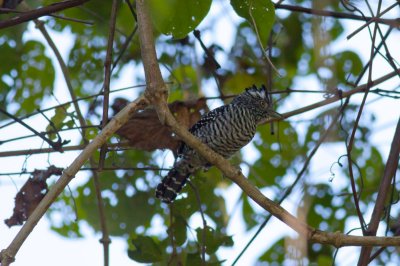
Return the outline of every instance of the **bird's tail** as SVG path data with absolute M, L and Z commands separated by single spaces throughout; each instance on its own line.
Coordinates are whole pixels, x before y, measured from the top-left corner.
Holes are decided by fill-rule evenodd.
M 156 191 L 156 197 L 158 198 L 162 201 L 169 204 L 170 203 L 174 200 L 185 184 L 188 179 L 190 175 L 190 173 L 186 174 L 179 173 L 176 169 L 177 168 L 174 168 L 169 171 L 168 175 L 164 177 L 161 183 L 157 186 Z

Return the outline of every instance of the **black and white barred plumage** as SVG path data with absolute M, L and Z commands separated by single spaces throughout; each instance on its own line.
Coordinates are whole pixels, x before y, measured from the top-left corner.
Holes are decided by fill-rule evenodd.
M 272 110 L 271 105 L 271 100 L 264 86 L 258 89 L 255 85 L 233 99 L 231 103 L 217 108 L 204 115 L 200 120 L 189 129 L 190 132 L 213 150 L 224 157 L 229 158 L 235 153 L 251 141 L 255 134 L 257 125 L 269 118 L 281 118 L 279 114 Z M 190 175 L 200 168 L 206 168 L 211 165 L 195 151 L 183 142 L 179 150 L 178 157 L 173 167 L 168 174 L 157 187 L 156 192 L 156 197 L 167 203 L 171 203 L 175 198 L 185 184 Z

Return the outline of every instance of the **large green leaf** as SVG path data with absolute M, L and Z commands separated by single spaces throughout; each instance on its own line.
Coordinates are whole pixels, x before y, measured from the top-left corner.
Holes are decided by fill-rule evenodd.
M 254 84 L 255 85 L 259 85 L 265 83 L 266 79 L 264 76 L 251 74 L 243 73 L 236 73 L 228 78 L 225 82 L 223 88 L 224 88 L 224 92 L 226 92 L 234 94 L 239 94 L 243 92 L 245 87 L 246 88 L 250 87 Z
M 167 35 L 171 35 L 175 38 L 180 39 L 185 37 L 189 33 L 194 30 L 207 14 L 211 5 L 212 0 L 150 0 L 149 3 L 152 19 L 157 30 Z
M 206 253 L 208 254 L 212 254 L 216 252 L 221 246 L 232 246 L 233 244 L 232 237 L 217 231 L 212 228 L 208 226 L 204 228 L 198 228 L 196 229 L 197 235 L 197 239 L 200 244 L 203 243 L 203 237 L 205 238 L 204 241 L 206 248 Z
M 128 252 L 128 256 L 133 260 L 143 263 L 150 263 L 160 261 L 162 258 L 162 254 L 161 249 L 158 244 L 154 240 L 154 239 L 148 236 L 137 235 L 133 235 L 130 239 L 131 244 Z
M 175 216 L 172 224 L 168 229 L 168 235 L 173 235 L 175 240 L 175 244 L 179 246 L 183 245 L 187 238 L 187 232 L 186 221 L 180 216 Z
M 237 14 L 242 17 L 246 19 L 252 26 L 255 31 L 258 35 L 263 46 L 266 47 L 268 40 L 273 24 L 275 20 L 275 11 L 274 4 L 269 0 L 244 0 L 246 1 L 238 0 L 232 0 L 231 4 Z

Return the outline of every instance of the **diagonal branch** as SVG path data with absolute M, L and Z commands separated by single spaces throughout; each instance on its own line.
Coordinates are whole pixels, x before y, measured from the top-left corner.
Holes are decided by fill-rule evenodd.
M 109 29 L 107 47 L 106 57 L 104 65 L 104 70 L 105 74 L 103 88 L 103 110 L 102 123 L 102 128 L 104 128 L 108 121 L 109 117 L 108 113 L 109 105 L 110 83 L 111 76 L 111 72 L 112 55 L 114 39 L 115 29 L 117 10 L 117 4 L 118 4 L 117 0 L 113 0 L 112 4 L 110 21 L 109 25 Z M 101 148 L 100 152 L 99 167 L 100 169 L 104 166 L 104 162 L 107 150 L 104 144 Z
M 330 17 L 342 19 L 348 19 L 361 21 L 365 21 L 367 22 L 373 19 L 374 21 L 375 22 L 388 25 L 395 27 L 398 27 L 400 23 L 400 19 L 390 19 L 366 17 L 355 15 L 355 14 L 340 12 L 324 10 L 320 10 L 308 8 L 300 6 L 289 5 L 281 4 L 275 4 L 275 8 L 278 9 L 288 10 L 290 11 L 303 13 L 313 15 L 325 17 Z
M 142 58 L 145 71 L 146 81 L 148 84 L 148 88 L 145 93 L 146 97 L 151 97 L 160 118 L 166 124 L 188 145 L 195 150 L 212 164 L 219 168 L 225 176 L 229 178 L 234 182 L 251 198 L 260 206 L 282 221 L 301 235 L 314 242 L 333 245 L 337 247 L 352 245 L 361 245 L 366 246 L 383 245 L 387 246 L 400 244 L 400 237 L 385 237 L 353 236 L 345 235 L 339 232 L 335 233 L 325 232 L 317 230 L 302 222 L 292 215 L 279 205 L 266 197 L 252 184 L 244 177 L 242 173 L 221 156 L 213 151 L 206 145 L 189 133 L 187 129 L 178 124 L 174 117 L 169 110 L 166 101 L 167 91 L 158 66 L 155 50 L 152 27 L 145 0 L 137 0 L 136 4 L 138 16 L 139 36 L 141 47 Z
M 387 199 L 387 195 L 390 195 L 390 185 L 394 176 L 396 171 L 399 164 L 400 142 L 400 118 L 399 118 L 389 154 L 389 155 L 379 187 L 378 193 L 373 211 L 370 222 L 366 231 L 367 235 L 376 235 L 377 230 L 383 213 L 385 208 L 385 204 Z M 361 253 L 363 256 L 360 255 L 359 265 L 368 265 L 372 248 L 368 247 L 362 249 Z
M 108 115 L 110 87 L 111 71 L 112 52 L 114 40 L 115 29 L 117 10 L 117 0 L 113 0 L 111 9 L 111 13 L 109 27 L 109 33 L 108 40 L 106 57 L 104 66 L 105 70 L 105 76 L 103 88 L 103 108 L 102 129 L 107 125 L 109 117 Z M 98 172 L 93 171 L 93 179 L 95 187 L 98 208 L 101 228 L 102 233 L 102 237 L 100 240 L 103 246 L 104 266 L 109 266 L 109 247 L 111 240 L 108 231 L 108 227 L 106 221 L 106 216 L 104 208 L 104 202 L 101 193 L 100 183 L 99 176 Z M 107 150 L 107 146 L 105 142 L 102 146 L 100 150 L 99 171 L 103 171 L 104 163 Z M 93 156 L 90 161 L 93 167 L 94 165 L 94 159 Z
M 78 118 L 81 128 L 81 133 L 84 144 L 88 144 L 89 142 L 86 137 L 86 129 L 87 125 L 85 120 L 80 109 L 74 89 L 72 85 L 70 76 L 68 68 L 61 55 L 57 47 L 50 36 L 45 27 L 43 22 L 34 18 L 34 22 L 36 26 L 41 32 L 54 53 L 61 68 L 62 72 Z M 98 174 L 96 171 L 92 171 L 96 197 L 97 199 L 97 204 L 98 208 L 102 234 L 100 241 L 103 245 L 104 261 L 104 265 L 107 266 L 109 265 L 109 245 L 111 242 L 108 232 L 105 215 L 104 209 L 104 205 L 103 200 L 101 196 L 101 191 Z M 92 156 L 89 161 L 93 169 L 95 165 L 95 161 Z M 29 6 L 23 1 L 23 8 L 28 10 Z M 107 97 L 109 93 L 109 78 L 108 80 L 108 90 Z M 108 96 L 107 98 L 107 110 L 108 108 Z
M 93 152 L 103 145 L 110 136 L 124 124 L 128 121 L 130 115 L 137 110 L 142 109 L 149 103 L 144 97 L 140 97 L 128 105 L 115 116 L 95 139 L 86 146 L 86 147 L 66 170 L 64 170 L 62 175 L 49 191 L 36 208 L 10 244 L 6 249 L 1 251 L 0 256 L 1 266 L 7 266 L 14 261 L 15 256 L 19 249 L 44 214 L 50 206 L 73 178 L 87 160 L 92 156 Z
M 30 126 L 17 117 L 0 108 L 0 112 L 9 117 L 23 126 L 29 130 L 37 136 L 47 143 L 56 151 L 63 152 L 63 145 L 68 143 L 68 141 L 62 141 L 59 137 L 57 141 L 58 142 L 55 142 L 46 137 L 44 133 L 40 133 Z
M 42 7 L 35 10 L 25 12 L 17 16 L 10 19 L 0 21 L 0 29 L 6 28 L 9 27 L 38 18 L 44 16 L 70 8 L 84 4 L 84 3 L 90 1 L 88 0 L 68 0 L 70 1 L 65 1 L 52 4 L 48 6 Z
M 303 176 L 311 162 L 311 160 L 331 132 L 340 117 L 343 116 L 343 110 L 347 107 L 350 98 L 347 98 L 345 102 L 341 107 L 333 118 L 330 124 L 320 138 L 305 160 L 302 168 L 298 173 L 296 178 L 292 184 L 288 187 L 280 198 L 278 202 L 280 204 L 290 195 L 296 185 L 300 180 Z M 272 215 L 270 213 L 259 227 L 256 232 L 232 263 L 232 266 L 234 266 L 238 261 L 251 244 L 256 238 L 271 219 Z

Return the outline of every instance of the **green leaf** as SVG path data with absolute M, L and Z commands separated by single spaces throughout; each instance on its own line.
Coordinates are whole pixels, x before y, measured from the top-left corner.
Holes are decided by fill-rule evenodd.
M 251 206 L 248 200 L 248 198 L 249 197 L 245 196 L 243 198 L 242 208 L 243 218 L 245 222 L 246 229 L 248 230 L 257 225 L 257 220 L 256 222 L 254 218 L 255 214 L 254 210 Z
M 224 92 L 227 92 L 235 94 L 239 94 L 243 92 L 245 88 L 249 87 L 253 85 L 259 85 L 265 82 L 266 78 L 258 75 L 253 75 L 245 73 L 237 73 L 237 74 L 230 76 L 226 81 L 223 86 Z
M 154 239 L 148 236 L 137 235 L 133 235 L 129 240 L 131 244 L 128 250 L 128 256 L 133 260 L 143 263 L 150 263 L 160 261 L 162 258 L 162 252 L 158 244 L 154 240 Z
M 177 39 L 183 38 L 189 33 L 195 29 L 207 14 L 211 5 L 212 0 L 148 0 L 153 22 L 158 31 L 162 32 L 163 34 L 170 35 Z
M 190 93 L 197 95 L 198 93 L 197 79 L 197 75 L 195 70 L 193 66 L 187 65 L 182 65 L 172 70 L 169 78 L 173 83 L 170 89 L 170 94 L 168 98 L 169 102 L 173 102 L 177 100 L 181 100 L 185 98 L 184 96 L 190 89 Z
M 271 30 L 275 20 L 275 11 L 274 4 L 269 0 L 244 0 L 246 1 L 238 0 L 232 0 L 231 4 L 237 14 L 242 17 L 246 19 L 252 26 L 259 38 L 264 48 L 266 46 Z
M 196 231 L 197 235 L 197 239 L 200 245 L 203 243 L 203 236 L 205 237 L 205 241 L 204 241 L 206 248 L 206 253 L 208 254 L 212 254 L 216 252 L 219 248 L 221 246 L 231 246 L 233 245 L 233 241 L 231 236 L 228 236 L 220 232 L 215 230 L 208 226 L 205 228 L 197 228 Z
M 199 252 L 195 253 L 188 253 L 186 259 L 186 265 L 197 266 L 204 265 Z
M 186 231 L 187 233 L 186 226 L 186 221 L 180 216 L 174 216 L 174 221 L 167 231 L 169 235 L 172 233 L 175 239 L 175 241 L 176 245 L 180 246 L 184 244 L 186 240 Z
M 332 258 L 328 256 L 324 255 L 320 255 L 322 256 L 318 256 L 317 261 L 317 265 L 332 265 Z
M 335 69 L 336 73 L 335 73 L 339 82 L 344 83 L 350 74 L 354 77 L 357 77 L 362 69 L 363 65 L 361 60 L 359 56 L 355 52 L 349 51 L 343 51 L 343 52 L 335 54 L 334 58 L 335 62 Z
M 183 65 L 174 69 L 171 73 L 170 80 L 174 82 L 177 82 L 181 84 L 184 83 L 188 88 L 197 84 L 197 77 L 196 70 L 192 67 L 194 66 L 187 65 Z
M 46 131 L 60 130 L 66 123 L 64 123 L 64 121 L 68 116 L 68 114 L 66 110 L 68 109 L 69 105 L 65 106 L 56 108 L 55 113 L 51 119 L 50 118 L 51 123 L 46 127 Z M 48 135 L 52 139 L 54 139 L 56 136 L 55 132 Z

